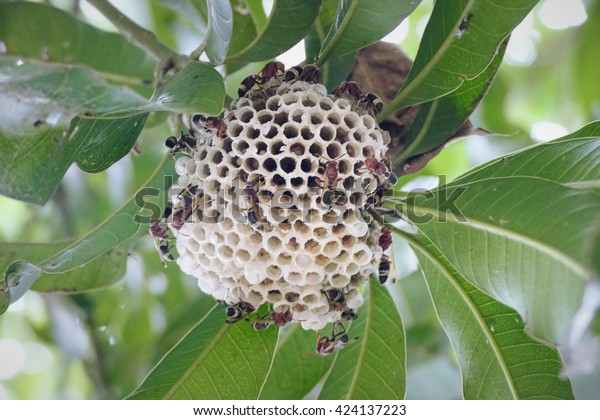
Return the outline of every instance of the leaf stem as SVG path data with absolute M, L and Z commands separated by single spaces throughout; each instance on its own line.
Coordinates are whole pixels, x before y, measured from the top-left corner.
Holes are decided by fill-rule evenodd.
M 193 51 L 190 53 L 189 58 L 193 61 L 197 61 L 205 50 L 207 46 L 210 35 L 210 33 L 212 30 L 211 26 L 212 26 L 211 20 L 209 18 L 207 25 L 206 35 L 204 37 L 202 41 L 198 47 Z
M 158 40 L 154 33 L 138 25 L 122 13 L 107 0 L 88 0 L 88 2 L 104 15 L 119 31 L 123 36 L 131 42 L 139 46 L 155 57 L 160 61 L 169 61 L 175 59 L 179 54 Z

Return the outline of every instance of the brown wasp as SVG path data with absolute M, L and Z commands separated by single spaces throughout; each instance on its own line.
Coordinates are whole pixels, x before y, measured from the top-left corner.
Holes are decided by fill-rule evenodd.
M 229 116 L 225 117 L 221 115 L 217 117 L 211 116 L 207 117 L 201 114 L 194 114 L 192 117 L 192 124 L 197 127 L 201 128 L 205 131 L 210 131 L 215 132 L 219 139 L 223 139 L 226 134 L 227 129 L 227 125 L 225 121 Z
M 357 82 L 351 81 L 343 81 L 334 92 L 334 95 L 338 97 L 348 96 L 358 101 L 363 100 L 364 94 L 361 89 Z
M 251 75 L 242 80 L 241 84 L 238 88 L 238 96 L 241 97 L 250 91 L 256 85 L 260 86 L 266 83 L 270 80 L 277 77 L 283 76 L 285 71 L 285 67 L 282 62 L 274 61 L 266 64 L 263 68 L 258 75 Z
M 346 309 L 345 295 L 341 290 L 337 289 L 329 289 L 324 292 L 331 308 L 336 311 L 342 311 Z
M 226 323 L 230 324 L 235 323 L 242 319 L 249 314 L 255 311 L 255 307 L 245 301 L 241 301 L 237 303 L 226 307 L 226 317 L 227 315 Z
M 249 224 L 254 228 L 262 231 L 262 226 L 263 220 L 258 198 L 257 191 L 260 185 L 264 183 L 264 178 L 262 175 L 258 175 L 251 180 L 246 182 L 246 186 L 244 188 L 244 197 L 251 207 L 247 212 L 247 219 Z M 241 178 L 243 182 L 247 177 L 246 173 L 242 172 Z
M 315 350 L 318 355 L 326 356 L 337 350 L 343 349 L 347 345 L 352 343 L 358 340 L 358 337 L 353 338 L 355 339 L 350 340 L 347 333 L 345 329 L 341 323 L 334 323 L 331 336 L 323 336 L 317 335 L 317 341 Z M 335 332 L 336 326 L 341 327 L 341 331 Z
M 382 255 L 379 266 L 378 271 L 378 275 L 380 283 L 384 284 L 390 276 L 393 260 L 393 248 L 391 251 L 392 258 L 385 254 Z M 383 228 L 380 235 L 379 240 L 379 244 L 384 252 L 392 246 L 393 241 L 392 237 L 391 230 L 387 228 Z M 394 282 L 395 274 L 392 275 Z
M 304 66 L 295 66 L 289 69 L 285 74 L 285 80 L 289 82 L 297 80 L 305 81 L 311 83 L 318 83 L 320 76 L 320 71 L 318 67 L 309 64 Z
M 170 149 L 170 153 L 174 155 L 176 153 L 183 150 L 187 149 L 191 150 L 196 147 L 197 143 L 197 139 L 189 134 L 184 134 L 182 130 L 180 137 L 169 136 L 165 141 L 166 147 Z

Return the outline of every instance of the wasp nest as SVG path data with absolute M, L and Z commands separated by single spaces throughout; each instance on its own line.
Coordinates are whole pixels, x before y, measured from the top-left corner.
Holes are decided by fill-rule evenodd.
M 364 95 L 351 82 L 344 84 L 332 96 L 316 80 L 319 71 L 312 66 L 291 69 L 285 74 L 279 63 L 270 63 L 261 74 L 246 79 L 240 88 L 240 97 L 219 117 L 192 116 L 189 122 L 190 134 L 166 140 L 173 151 L 183 152 L 175 163 L 179 179 L 168 209 L 169 225 L 175 237 L 179 265 L 184 272 L 197 278 L 201 290 L 230 305 L 227 314 L 231 323 L 269 302 L 270 314 L 255 319 L 255 323 L 282 325 L 293 320 L 301 322 L 304 328 L 318 330 L 327 324 L 355 318 L 354 311 L 363 301 L 359 288 L 379 266 L 386 243 L 380 244 L 381 228 L 364 209 L 378 200 L 390 184 L 389 162 L 386 157 L 388 134 L 380 129 L 372 115 L 378 104 L 373 96 Z M 166 245 L 162 245 L 163 254 L 168 253 Z

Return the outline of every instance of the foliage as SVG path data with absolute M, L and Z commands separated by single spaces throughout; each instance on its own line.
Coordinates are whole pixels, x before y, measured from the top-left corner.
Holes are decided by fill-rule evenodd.
M 411 390 L 411 368 L 454 355 L 462 380 L 462 397 L 469 399 L 574 398 L 573 386 L 563 373 L 579 350 L 572 329 L 586 320 L 579 335 L 591 336 L 599 375 L 598 307 L 582 305 L 600 278 L 600 122 L 593 122 L 570 134 L 493 159 L 432 190 L 404 193 L 399 189 L 414 177 L 402 177 L 395 192 L 383 204 L 405 218 L 394 226 L 398 267 L 408 267 L 416 257 L 421 271 L 400 270 L 396 284 L 383 286 L 374 278 L 365 286 L 365 302 L 348 333 L 359 340 L 328 357 L 314 356 L 314 334 L 293 326 L 256 332 L 246 323 L 224 324 L 223 308 L 204 296 L 174 266 L 163 270 L 148 237 L 148 217 L 156 214 L 174 177 L 173 159 L 164 152 L 164 139 L 179 130 L 180 113 L 197 112 L 216 116 L 230 99 L 225 93 L 245 75 L 305 40 L 307 60 L 321 66 L 325 85 L 331 90 L 350 73 L 359 50 L 377 41 L 420 12 L 419 1 L 314 0 L 293 1 L 275 0 L 267 17 L 259 0 L 152 0 L 152 33 L 131 22 L 123 24 L 102 0 L 92 1 L 125 35 L 90 26 L 77 1 L 72 11 L 26 1 L 0 3 L 0 193 L 11 198 L 0 214 L 22 227 L 18 239 L 0 243 L 0 261 L 5 272 L 0 284 L 0 330 L 8 337 L 28 318 L 27 334 L 41 342 L 58 345 L 67 360 L 82 360 L 71 372 L 87 397 L 270 399 L 397 399 L 428 395 Z M 407 79 L 393 100 L 385 105 L 380 121 L 420 104 L 394 163 L 398 165 L 440 150 L 466 123 L 477 107 L 494 130 L 509 132 L 515 130 L 486 97 L 505 99 L 512 81 L 497 77 L 511 33 L 538 1 L 510 0 L 500 6 L 489 0 L 436 1 Z M 592 40 L 598 28 L 590 21 L 576 49 L 583 58 L 573 70 L 595 87 Z M 450 146 L 420 174 L 438 175 L 454 169 L 439 168 L 468 154 L 463 143 Z M 197 47 L 186 56 L 173 51 L 176 30 L 187 31 Z M 575 89 L 585 110 L 598 105 L 597 89 Z M 39 297 L 28 290 L 43 292 L 44 316 L 35 313 Z M 46 206 L 46 215 L 17 201 Z M 8 384 L 15 393 L 26 386 L 16 380 Z M 121 373 L 128 364 L 135 367 L 134 376 Z M 19 318 L 16 308 L 24 302 L 26 316 Z M 141 147 L 141 157 L 128 154 Z M 21 210 L 8 214 L 9 205 Z

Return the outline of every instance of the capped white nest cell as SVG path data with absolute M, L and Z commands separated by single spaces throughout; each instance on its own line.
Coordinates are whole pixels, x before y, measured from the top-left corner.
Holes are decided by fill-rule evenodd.
M 334 323 L 334 333 L 322 346 L 323 353 L 333 348 L 341 335 L 335 333 L 336 325 L 356 317 L 354 310 L 364 302 L 359 289 L 371 274 L 377 273 L 388 240 L 382 240 L 382 229 L 366 210 L 366 206 L 375 204 L 394 181 L 386 154 L 390 135 L 378 127 L 374 115 L 381 105 L 375 95 L 362 93 L 356 84 L 346 81 L 331 95 L 318 81 L 318 70 L 315 66 L 297 67 L 285 71 L 279 62 L 267 64 L 259 75 L 249 76 L 240 87 L 240 97 L 218 117 L 191 116 L 188 121 L 189 133 L 166 140 L 173 153 L 180 152 L 175 165 L 179 177 L 163 220 L 152 222 L 151 230 L 164 257 L 172 259 L 167 240 L 169 227 L 179 256 L 175 260 L 184 272 L 197 278 L 202 291 L 227 304 L 228 323 L 247 317 L 257 329 L 299 321 L 305 329 L 320 330 L 328 324 Z M 266 313 L 249 315 L 264 304 L 268 309 Z

